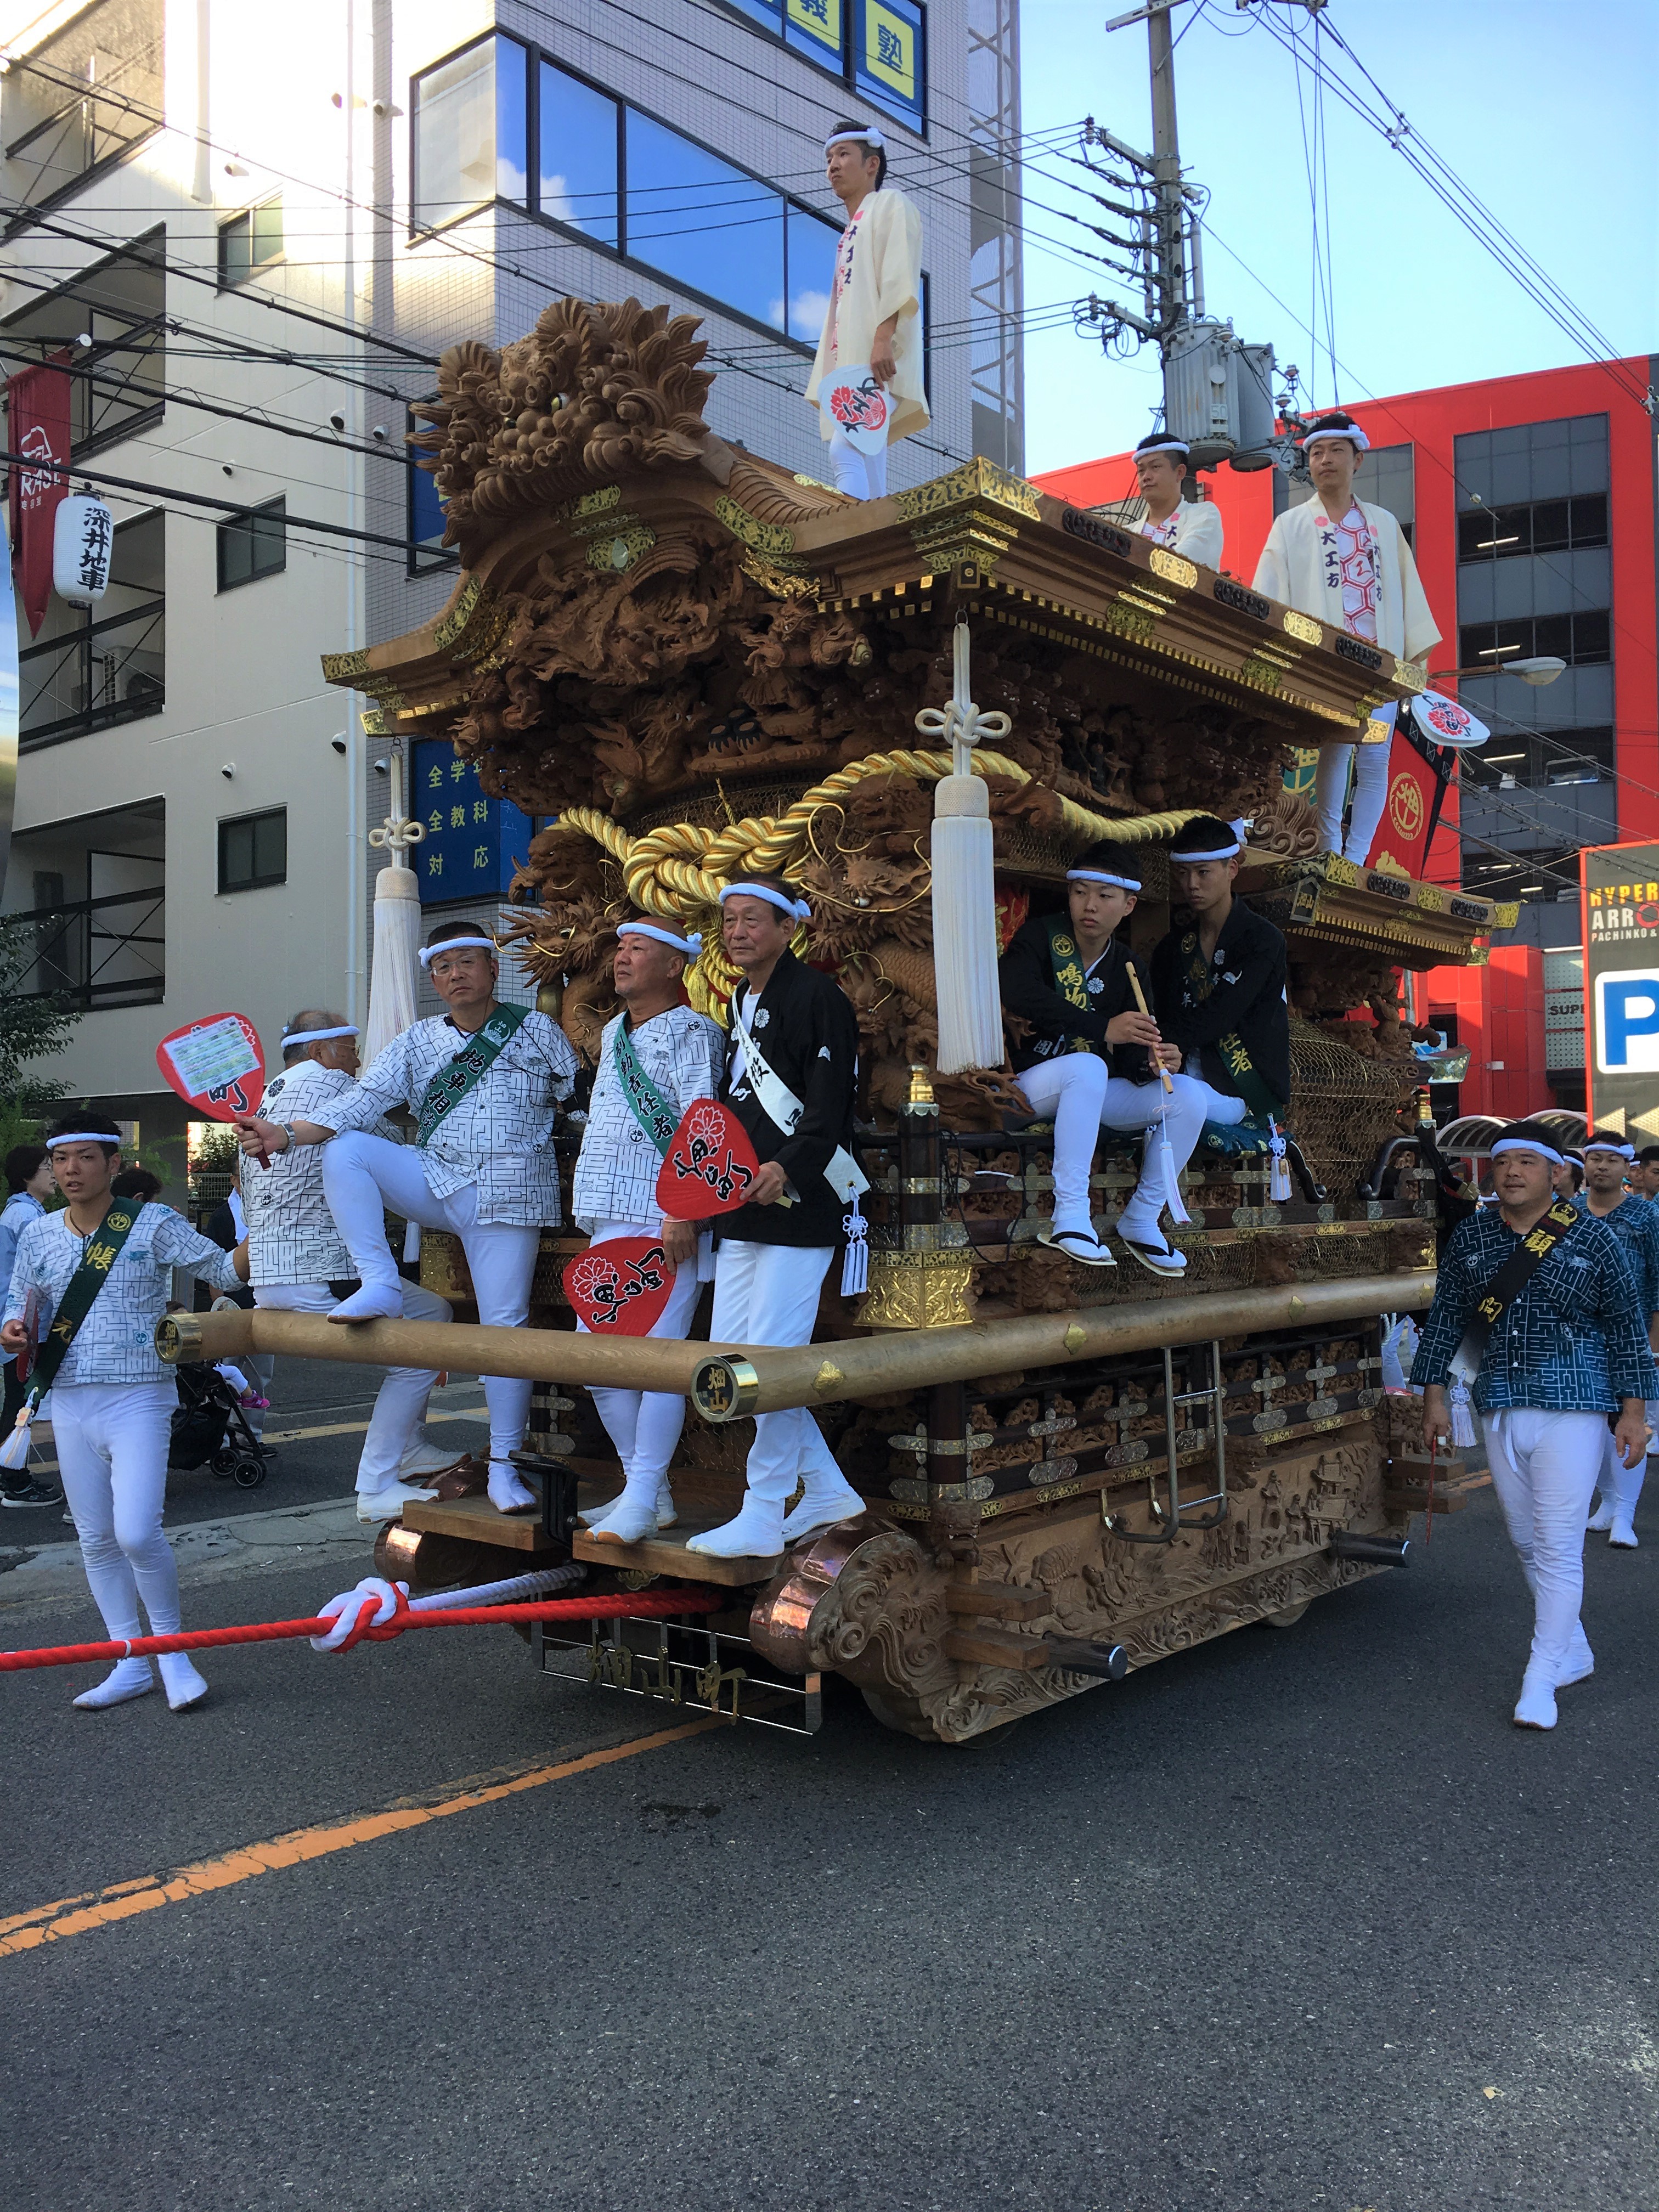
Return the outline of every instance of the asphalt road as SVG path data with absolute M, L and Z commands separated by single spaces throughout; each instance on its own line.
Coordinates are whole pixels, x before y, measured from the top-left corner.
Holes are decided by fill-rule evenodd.
M 7 1917 L 332 1822 L 362 1820 L 349 1847 L 234 1856 L 182 1885 L 125 1893 L 149 1909 L 0 1957 L 5 2212 L 549 2208 L 549 2212 L 848 2212 L 848 2207 L 1176 2212 L 1334 2206 L 1340 2212 L 1649 2212 L 1659 2200 L 1655 1927 L 1659 1927 L 1659 1666 L 1653 1643 L 1659 1510 L 1635 1556 L 1590 1541 L 1587 1618 L 1599 1665 L 1547 1738 L 1510 1728 L 1525 1646 L 1524 1597 L 1488 1492 L 1396 1573 L 1316 1604 L 1294 1630 L 1243 1632 L 957 1752 L 886 1735 L 850 1692 L 831 1695 L 816 1740 L 724 1729 L 629 1750 L 663 1723 L 628 1698 L 539 1680 L 507 1631 L 433 1632 L 332 1660 L 294 1645 L 212 1654 L 210 1700 L 178 1717 L 156 1697 L 100 1717 L 69 1710 L 80 1674 L 2 1676 L 0 1954 Z M 197 1622 L 309 1612 L 322 1595 L 313 1574 L 247 1577 L 190 1595 Z M 88 1621 L 7 1618 L 9 1644 L 90 1632 Z M 491 1775 L 534 1785 L 466 1801 L 457 1785 Z M 410 1825 L 366 1820 L 404 1800 Z M 624 1755 L 563 1771 L 606 1746 Z

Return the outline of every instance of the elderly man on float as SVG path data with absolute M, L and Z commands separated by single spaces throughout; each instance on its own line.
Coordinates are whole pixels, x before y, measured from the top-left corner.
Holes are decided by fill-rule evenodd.
M 550 1018 L 538 1011 L 498 1001 L 496 945 L 470 923 L 440 925 L 419 956 L 448 1012 L 415 1024 L 381 1050 L 348 1097 L 292 1122 L 252 1115 L 237 1121 L 245 1151 L 281 1155 L 295 1146 L 324 1145 L 324 1189 L 362 1287 L 333 1308 L 327 1318 L 340 1324 L 402 1314 L 404 1290 L 385 1234 L 385 1208 L 426 1228 L 450 1231 L 461 1242 L 483 1324 L 512 1328 L 525 1323 L 542 1227 L 562 1218 L 552 1133 L 556 1107 L 570 1096 L 579 1065 L 573 1047 Z M 538 1501 L 510 1462 L 524 1438 L 532 1386 L 526 1378 L 483 1376 L 490 1428 L 489 1497 L 500 1512 L 530 1511 Z M 370 1132 L 381 1115 L 399 1106 L 418 1115 L 415 1144 L 404 1147 Z

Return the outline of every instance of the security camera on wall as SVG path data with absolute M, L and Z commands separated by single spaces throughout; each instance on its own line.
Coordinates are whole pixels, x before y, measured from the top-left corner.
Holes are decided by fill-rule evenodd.
M 347 419 L 344 414 L 337 410 L 331 413 L 328 419 L 331 427 L 337 434 L 343 434 L 347 427 Z

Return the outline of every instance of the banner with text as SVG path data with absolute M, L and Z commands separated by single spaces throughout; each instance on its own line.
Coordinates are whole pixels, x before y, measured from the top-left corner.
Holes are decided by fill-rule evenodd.
M 1581 854 L 1586 1028 L 1586 1091 L 1591 1127 L 1626 1136 L 1638 1146 L 1659 1140 L 1659 844 L 1647 842 L 1588 848 Z

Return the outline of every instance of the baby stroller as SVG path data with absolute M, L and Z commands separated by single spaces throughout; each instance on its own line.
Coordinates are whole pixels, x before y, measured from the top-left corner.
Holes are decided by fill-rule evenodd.
M 217 1476 L 232 1478 L 239 1487 L 252 1489 L 264 1482 L 267 1469 L 263 1450 L 249 1423 L 238 1391 L 216 1367 L 202 1363 L 179 1364 L 176 1370 L 179 1406 L 172 1416 L 168 1466 L 177 1471 L 192 1471 L 209 1462 Z

